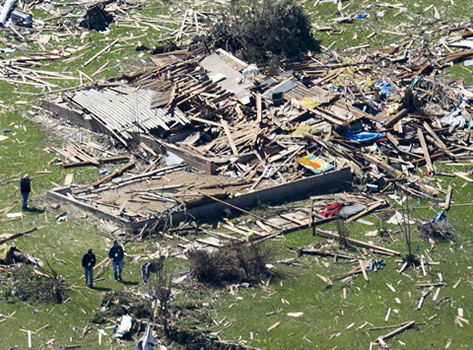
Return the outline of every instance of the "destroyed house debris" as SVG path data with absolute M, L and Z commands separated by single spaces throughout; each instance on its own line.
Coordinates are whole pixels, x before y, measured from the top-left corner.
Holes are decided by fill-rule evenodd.
M 79 200 L 89 196 L 88 206 L 102 207 L 107 214 L 138 224 L 166 212 L 168 222 L 170 211 L 197 212 L 195 208 L 209 202 L 206 194 L 237 204 L 240 197 L 240 207 L 248 205 L 258 193 L 288 186 L 296 188 L 315 175 L 322 174 L 336 178 L 335 186 L 326 191 L 338 191 L 349 178 L 340 175 L 347 167 L 356 177 L 356 182 L 365 193 L 385 194 L 396 200 L 402 200 L 398 192 L 421 198 L 432 198 L 441 193 L 447 194 L 447 189 L 430 185 L 429 180 L 416 174 L 418 167 L 426 165 L 428 175 L 436 172 L 434 161 L 457 162 L 473 158 L 470 138 L 464 127 L 470 122 L 469 101 L 473 93 L 459 82 L 441 82 L 434 77 L 452 62 L 468 58 L 472 55 L 467 51 L 427 56 L 410 41 L 401 41 L 397 46 L 383 48 L 368 55 L 348 55 L 334 51 L 281 62 L 281 73 L 269 75 L 222 49 L 209 53 L 203 45 L 157 54 L 151 57 L 157 68 L 134 74 L 123 74 L 106 82 L 107 87 L 70 93 L 60 99 L 43 101 L 43 107 L 93 131 L 108 133 L 124 146 L 137 145 L 146 157 L 149 166 L 145 173 L 114 180 L 113 184 L 100 183 L 93 189 L 74 189 L 70 195 Z M 107 191 L 145 178 L 155 181 L 147 193 L 141 193 L 133 186 L 122 189 L 133 194 L 127 204 L 108 197 L 109 204 L 92 203 L 93 196 L 106 197 Z M 190 173 L 182 180 L 167 184 L 159 178 L 169 171 L 183 173 L 196 170 L 219 176 L 210 192 Z M 378 202 L 366 207 L 360 216 L 379 207 Z M 471 181 L 468 173 L 455 172 L 455 176 Z M 306 191 L 312 192 L 317 181 L 313 181 Z M 448 38 L 448 42 L 455 43 L 458 39 Z M 470 31 L 462 37 L 473 36 Z M 68 190 L 56 194 L 64 196 Z
M 177 108 L 151 108 L 152 99 L 155 94 L 149 90 L 143 90 L 133 91 L 133 89 L 116 87 L 118 88 L 110 88 L 99 91 L 93 90 L 87 90 L 78 92 L 71 97 L 71 100 L 77 108 L 80 108 L 90 113 L 91 117 L 101 124 L 121 141 L 125 143 L 133 138 L 131 134 L 148 133 L 152 131 L 160 129 L 166 131 L 177 125 L 184 125 L 189 123 L 184 114 Z

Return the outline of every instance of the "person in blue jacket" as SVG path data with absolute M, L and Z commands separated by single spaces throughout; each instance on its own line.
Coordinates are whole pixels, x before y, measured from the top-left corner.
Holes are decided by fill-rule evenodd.
M 117 280 L 122 281 L 122 276 L 121 278 L 122 270 L 122 261 L 124 254 L 124 253 L 123 249 L 121 245 L 119 245 L 117 240 L 115 240 L 113 246 L 110 248 L 109 253 L 109 258 L 112 259 L 114 275 L 114 279 Z M 117 271 L 117 267 L 118 269 L 118 274 Z

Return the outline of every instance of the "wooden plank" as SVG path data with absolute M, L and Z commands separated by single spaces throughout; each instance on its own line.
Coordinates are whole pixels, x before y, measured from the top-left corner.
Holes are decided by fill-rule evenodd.
M 255 222 L 260 228 L 268 233 L 272 233 L 272 230 L 262 223 L 261 221 L 257 220 Z
M 300 226 L 306 226 L 307 224 L 307 223 L 296 219 L 290 216 L 292 215 L 288 214 L 280 214 L 279 216 L 283 218 L 284 219 L 288 220 L 295 223 Z
M 382 200 L 371 205 L 367 208 L 359 213 L 349 218 L 344 221 L 346 223 L 348 223 L 361 217 L 372 211 L 381 206 L 385 204 Z
M 257 120 L 256 118 L 257 123 L 261 123 L 262 119 L 262 103 L 261 94 L 259 93 L 257 93 L 256 98 L 257 117 Z
M 398 122 L 401 118 L 407 114 L 407 109 L 403 108 L 405 109 L 402 109 L 396 114 L 386 121 L 383 126 L 385 127 L 383 128 L 388 128 L 392 126 Z
M 377 341 L 379 342 L 379 340 L 383 341 L 392 337 L 400 333 L 414 325 L 415 325 L 415 321 L 410 321 L 401 327 L 383 336 L 378 337 Z
M 196 121 L 202 123 L 207 124 L 218 127 L 223 127 L 222 124 L 212 121 L 196 117 L 188 116 L 187 115 L 187 119 L 194 121 Z
M 440 148 L 447 149 L 446 145 L 443 142 L 433 130 L 427 122 L 424 122 L 423 125 L 424 127 L 428 132 L 436 141 L 438 144 Z
M 431 160 L 427 145 L 422 131 L 419 127 L 417 130 L 417 134 L 423 150 L 424 155 L 426 162 L 427 170 L 429 173 L 433 173 L 434 172 L 434 168 Z
M 101 179 L 96 181 L 93 183 L 93 187 L 97 187 L 103 183 L 108 181 L 117 176 L 121 175 L 123 172 L 132 167 L 135 165 L 135 162 L 130 162 L 126 164 L 121 168 L 108 175 Z
M 213 241 L 212 241 L 208 239 L 203 239 L 199 238 L 195 240 L 197 241 L 197 242 L 210 245 L 218 248 L 222 247 L 222 245 Z
M 396 137 L 394 137 L 391 133 L 387 132 L 386 131 L 386 136 L 391 143 L 395 146 L 397 147 L 399 144 L 399 142 Z
M 359 261 L 360 267 L 364 278 L 368 283 L 369 281 L 364 265 L 364 264 L 362 259 L 357 260 Z
M 447 189 L 447 193 L 445 201 L 445 210 L 447 210 L 448 211 L 450 207 L 451 196 L 452 192 L 452 186 L 450 185 L 448 185 Z
M 64 181 L 64 185 L 67 186 L 71 185 L 73 181 L 73 174 L 66 174 L 65 180 Z
M 280 228 L 279 226 L 275 225 L 261 217 L 257 215 L 235 206 L 231 204 L 207 194 L 203 193 L 199 191 L 199 194 L 203 195 L 218 202 L 226 205 L 237 210 L 238 210 L 259 220 L 270 226 L 279 230 Z
M 113 42 L 108 45 L 103 49 L 96 54 L 84 63 L 83 66 L 84 67 L 86 66 L 100 55 L 108 49 L 115 45 L 120 39 L 121 38 L 114 40 Z
M 400 172 L 394 168 L 378 159 L 374 156 L 366 154 L 363 154 L 363 158 L 368 161 L 375 164 L 380 168 L 382 169 L 390 175 L 394 177 L 397 177 Z
M 228 122 L 222 118 L 221 120 L 221 124 L 223 127 L 229 142 L 234 155 L 238 156 L 239 155 L 238 151 L 236 147 L 230 131 L 228 124 Z
M 354 239 L 350 238 L 346 238 L 348 244 L 349 244 L 366 248 L 375 250 L 379 253 L 384 254 L 391 256 L 400 256 L 401 254 L 402 253 L 396 251 L 381 247 L 368 243 Z M 340 235 L 321 229 L 316 229 L 316 232 L 324 236 L 330 237 L 331 238 L 338 239 Z
M 261 95 L 259 92 L 256 96 L 256 102 L 257 112 L 256 125 L 254 133 L 254 135 L 252 143 L 254 145 L 256 144 L 258 135 L 260 130 L 260 126 L 262 119 L 262 104 Z
M 201 231 L 211 236 L 217 237 L 218 238 L 222 238 L 228 240 L 244 241 L 243 240 L 243 239 L 235 237 L 219 232 L 210 231 L 202 229 L 201 230 Z
M 472 183 L 473 181 L 473 179 L 470 178 L 466 176 L 468 174 L 461 172 L 454 172 L 454 175 L 463 179 L 470 183 Z

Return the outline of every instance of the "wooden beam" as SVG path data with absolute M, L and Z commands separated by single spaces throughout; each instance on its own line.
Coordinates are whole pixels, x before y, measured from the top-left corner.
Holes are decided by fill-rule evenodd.
M 257 114 L 255 131 L 252 143 L 254 145 L 256 144 L 258 135 L 260 130 L 260 126 L 262 119 L 262 104 L 261 95 L 259 92 L 256 96 L 256 102 Z
M 422 131 L 419 127 L 417 130 L 418 137 L 421 144 L 426 162 L 427 170 L 429 173 L 433 173 L 434 172 L 434 168 L 431 160 L 427 145 Z
M 394 137 L 391 133 L 387 132 L 386 131 L 386 136 L 391 143 L 395 146 L 396 146 L 396 149 L 399 144 L 399 142 L 396 137 Z
M 376 202 L 364 210 L 353 216 L 349 218 L 344 221 L 346 223 L 348 223 L 361 217 L 374 210 L 379 207 L 386 204 L 385 203 L 384 201 L 378 201 L 380 202 Z
M 280 230 L 280 227 L 271 223 L 267 221 L 263 218 L 257 215 L 235 206 L 231 204 L 205 193 L 200 192 L 198 193 L 220 203 L 224 204 L 230 207 L 240 211 L 257 219 L 265 223 L 265 224 L 277 229 Z
M 221 124 L 223 127 L 227 137 L 229 141 L 229 143 L 234 155 L 238 156 L 239 155 L 238 151 L 236 147 L 230 131 L 228 124 L 228 122 L 222 118 L 221 120 Z
M 364 264 L 362 259 L 357 260 L 359 261 L 360 267 L 364 278 L 368 283 L 369 281 L 364 265 Z
M 207 124 L 218 127 L 223 127 L 223 125 L 219 123 L 212 121 L 196 117 L 189 116 L 185 116 L 187 117 L 187 119 L 195 121 L 202 123 Z
M 126 164 L 126 165 L 101 179 L 96 181 L 93 183 L 93 187 L 97 187 L 103 183 L 108 181 L 117 176 L 121 175 L 123 172 L 132 167 L 135 165 L 135 162 L 130 162 Z
M 378 159 L 374 156 L 366 154 L 363 154 L 363 158 L 369 162 L 376 164 L 378 167 L 382 169 L 390 175 L 394 177 L 398 177 L 398 174 L 400 174 L 400 172 L 394 168 Z
M 466 176 L 468 174 L 461 172 L 454 172 L 454 176 L 455 174 L 456 176 L 461 178 L 462 179 L 466 180 L 467 182 L 472 183 L 473 181 L 473 179 L 470 178 Z
M 390 256 L 400 256 L 401 254 L 402 253 L 396 251 L 381 247 L 368 243 L 350 238 L 346 238 L 347 243 L 353 245 L 362 247 L 375 250 L 376 251 L 381 254 L 384 254 Z M 338 239 L 340 235 L 321 229 L 316 229 L 317 233 L 330 238 Z
M 385 129 L 390 127 L 397 123 L 403 116 L 407 114 L 407 109 L 405 108 L 403 109 L 402 109 L 396 114 L 389 119 L 387 120 L 389 121 L 385 122 L 383 126 Z
M 380 344 L 380 340 L 383 341 L 392 337 L 400 333 L 409 328 L 415 324 L 415 321 L 411 321 L 409 322 L 397 329 L 383 336 L 378 337 L 376 341 Z
M 86 66 L 100 55 L 108 49 L 115 45 L 121 39 L 117 39 L 115 40 L 104 48 L 84 63 L 83 66 L 84 67 Z
M 448 211 L 450 207 L 451 196 L 452 192 L 452 186 L 450 185 L 448 185 L 446 198 L 445 201 L 445 210 Z
M 424 127 L 428 132 L 436 141 L 439 145 L 440 147 L 446 149 L 447 147 L 443 142 L 433 130 L 427 122 L 424 122 L 423 125 Z

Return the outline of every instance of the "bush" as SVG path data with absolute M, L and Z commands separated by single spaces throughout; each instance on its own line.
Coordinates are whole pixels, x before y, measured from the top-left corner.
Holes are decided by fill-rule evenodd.
M 62 303 L 65 296 L 65 291 L 70 289 L 68 285 L 65 281 L 62 275 L 58 274 L 49 264 L 46 259 L 46 269 L 40 266 L 22 265 L 14 268 L 12 272 L 12 278 L 5 293 L 7 300 L 10 298 L 16 298 L 23 302 L 31 299 L 43 302 L 55 301 L 57 303 Z
M 340 248 L 345 249 L 349 247 L 347 238 L 348 239 L 350 235 L 350 231 L 347 224 L 342 220 L 340 220 L 336 222 L 336 224 L 338 235 L 338 240 L 340 247 Z
M 294 57 L 310 50 L 319 51 L 319 44 L 312 34 L 309 18 L 302 8 L 291 0 L 232 0 L 228 11 L 225 15 L 223 24 L 220 29 L 220 34 L 215 45 L 236 53 L 236 55 L 249 62 L 264 63 L 286 57 Z
M 198 280 L 206 282 L 238 281 L 245 280 L 255 280 L 263 276 L 268 272 L 266 266 L 267 263 L 272 256 L 272 250 L 267 245 L 261 244 L 255 244 L 248 246 L 241 244 L 237 244 L 224 247 L 216 251 L 210 253 L 204 250 L 191 250 L 186 254 L 190 262 L 191 269 Z

